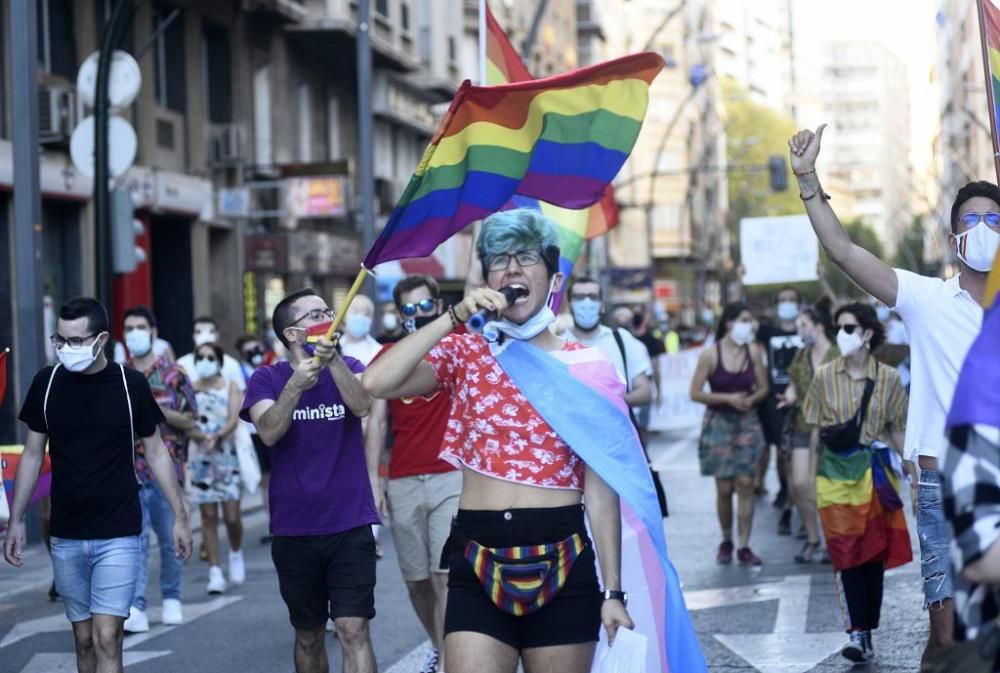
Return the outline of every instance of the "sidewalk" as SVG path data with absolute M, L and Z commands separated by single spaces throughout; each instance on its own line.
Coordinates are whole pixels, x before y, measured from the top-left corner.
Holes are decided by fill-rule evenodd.
M 22 593 L 33 591 L 45 592 L 52 581 L 52 571 L 44 545 L 40 543 L 29 545 L 23 554 L 24 566 L 18 569 L 0 559 L 0 603 Z M 261 495 L 259 491 L 255 494 L 245 495 L 242 500 L 242 510 L 245 518 L 259 512 L 263 518 L 263 508 Z M 189 511 L 196 555 L 200 539 L 201 522 L 199 508 L 189 506 Z M 155 534 L 152 539 L 153 548 L 158 547 Z

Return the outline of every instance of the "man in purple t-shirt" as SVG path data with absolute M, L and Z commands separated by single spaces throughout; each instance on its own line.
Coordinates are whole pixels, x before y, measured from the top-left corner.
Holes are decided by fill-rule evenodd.
M 306 335 L 321 332 L 330 322 L 334 313 L 312 289 L 303 289 L 284 298 L 274 310 L 272 321 L 276 335 L 289 351 L 289 361 L 261 368 L 249 379 L 240 417 L 253 423 L 270 452 L 271 470 L 269 493 L 273 559 L 278 575 L 280 593 L 287 606 L 295 635 L 294 661 L 297 673 L 329 669 L 324 639 L 327 617 L 334 619 L 343 651 L 343 670 L 362 672 L 375 671 L 375 660 L 368 629 L 368 620 L 374 617 L 375 545 L 370 524 L 380 523 L 376 501 L 382 494 L 369 475 L 377 474 L 379 455 L 365 455 L 361 418 L 368 414 L 371 402 L 357 378 L 365 367 L 355 359 L 338 355 L 332 342 L 322 337 L 313 345 Z

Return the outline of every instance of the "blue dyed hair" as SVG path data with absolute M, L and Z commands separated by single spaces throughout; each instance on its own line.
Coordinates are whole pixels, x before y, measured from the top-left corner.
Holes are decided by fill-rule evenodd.
M 490 260 L 497 255 L 511 251 L 539 249 L 551 277 L 559 270 L 559 237 L 556 225 L 538 210 L 524 208 L 495 212 L 483 220 L 480 233 L 476 243 L 476 253 L 481 262 L 484 278 L 487 274 Z

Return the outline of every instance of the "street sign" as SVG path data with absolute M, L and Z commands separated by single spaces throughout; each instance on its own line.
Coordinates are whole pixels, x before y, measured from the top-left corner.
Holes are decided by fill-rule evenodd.
M 135 100 L 141 88 L 142 80 L 140 67 L 134 58 L 127 52 L 120 50 L 114 50 L 112 58 L 108 83 L 108 101 L 111 109 L 115 111 L 128 106 Z M 78 71 L 76 85 L 80 99 L 87 107 L 94 107 L 96 99 L 96 86 L 98 69 L 99 51 L 94 51 L 84 61 Z
M 137 135 L 127 120 L 113 114 L 109 119 L 108 139 L 109 155 L 109 171 L 112 177 L 118 177 L 125 173 L 133 164 L 137 153 Z M 87 116 L 78 125 L 71 136 L 70 153 L 74 165 L 84 176 L 94 177 L 95 153 L 94 149 L 95 133 L 95 116 Z

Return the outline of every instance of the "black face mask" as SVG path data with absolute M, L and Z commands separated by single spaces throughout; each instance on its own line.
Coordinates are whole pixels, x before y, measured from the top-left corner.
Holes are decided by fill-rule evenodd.
M 434 314 L 436 315 L 424 316 L 418 316 L 404 320 L 403 325 L 407 333 L 411 334 L 437 319 L 441 314 Z

